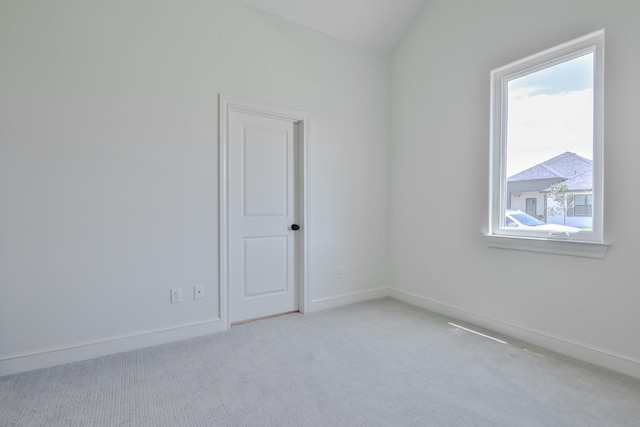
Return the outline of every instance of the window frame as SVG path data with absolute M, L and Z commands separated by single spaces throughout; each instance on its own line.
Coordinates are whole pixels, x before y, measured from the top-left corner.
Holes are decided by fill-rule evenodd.
M 485 235 L 488 246 L 495 247 L 582 256 L 604 257 L 608 246 L 604 241 L 603 219 L 604 207 L 604 175 L 603 171 L 604 155 L 604 29 L 589 34 L 495 69 L 491 71 L 490 147 L 489 230 Z M 506 170 L 508 87 L 509 81 L 556 65 L 593 52 L 593 96 L 593 187 L 592 192 L 593 202 L 592 231 L 582 232 L 570 236 L 562 235 L 551 235 L 547 232 L 537 232 L 533 230 L 516 230 L 501 226 L 505 222 L 506 190 L 507 177 Z

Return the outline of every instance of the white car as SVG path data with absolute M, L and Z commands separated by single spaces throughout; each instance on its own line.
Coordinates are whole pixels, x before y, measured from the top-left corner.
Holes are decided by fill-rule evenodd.
M 533 216 L 519 210 L 516 211 L 510 210 L 505 211 L 505 218 L 506 226 L 524 229 L 529 229 L 543 231 L 547 231 L 551 233 L 565 233 L 572 234 L 577 233 L 581 230 L 575 227 L 558 224 L 549 224 L 541 221 Z

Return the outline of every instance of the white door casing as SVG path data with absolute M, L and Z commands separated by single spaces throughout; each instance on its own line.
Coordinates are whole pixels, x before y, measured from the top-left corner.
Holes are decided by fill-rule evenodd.
M 307 168 L 308 115 L 300 111 L 273 106 L 220 94 L 220 315 L 226 329 L 233 322 L 296 310 L 305 312 L 305 269 L 307 230 L 306 209 L 308 193 Z M 290 227 L 294 223 L 301 227 L 297 232 Z

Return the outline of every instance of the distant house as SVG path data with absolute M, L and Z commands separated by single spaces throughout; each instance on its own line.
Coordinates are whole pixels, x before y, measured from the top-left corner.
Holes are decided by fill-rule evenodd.
M 567 213 L 566 224 L 581 227 L 590 227 L 592 223 L 593 165 L 593 161 L 570 152 L 566 152 L 512 176 L 507 179 L 507 209 L 522 210 L 543 220 L 550 223 L 563 223 L 563 215 L 554 216 L 548 215 L 548 208 L 553 206 L 553 200 L 548 197 L 552 185 L 564 181 L 568 186 L 568 191 L 572 194 L 574 205 Z

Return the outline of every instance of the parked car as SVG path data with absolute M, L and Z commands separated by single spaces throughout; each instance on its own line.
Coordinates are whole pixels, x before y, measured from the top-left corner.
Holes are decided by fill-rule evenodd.
M 551 233 L 567 233 L 572 234 L 577 233 L 581 230 L 575 227 L 558 224 L 552 224 L 546 223 L 531 215 L 519 210 L 514 211 L 508 209 L 505 213 L 505 222 L 507 227 L 511 227 L 543 231 L 547 231 Z

